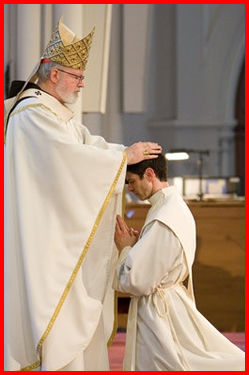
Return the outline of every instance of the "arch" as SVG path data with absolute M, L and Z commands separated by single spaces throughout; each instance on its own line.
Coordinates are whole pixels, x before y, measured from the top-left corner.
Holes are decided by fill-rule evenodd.
M 245 21 L 244 4 L 228 4 L 224 9 L 224 11 L 218 22 L 217 29 L 213 36 L 214 50 L 210 56 L 214 56 L 219 55 L 219 51 L 222 47 L 223 60 L 220 66 L 220 77 L 218 90 L 219 106 L 218 112 L 221 119 L 230 121 L 235 119 L 234 114 L 234 107 L 236 99 L 237 87 L 242 65 L 244 60 L 245 50 Z M 227 34 L 222 38 L 223 44 L 219 39 L 218 34 Z M 237 8 L 235 13 L 234 6 Z

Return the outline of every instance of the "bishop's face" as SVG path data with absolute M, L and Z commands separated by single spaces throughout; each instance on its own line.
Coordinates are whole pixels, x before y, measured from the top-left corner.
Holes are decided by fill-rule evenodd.
M 57 68 L 58 76 L 58 78 L 55 89 L 57 95 L 58 95 L 59 99 L 62 103 L 73 104 L 77 101 L 81 88 L 85 87 L 83 71 L 82 70 L 78 70 L 66 67 L 64 67 L 61 69 Z

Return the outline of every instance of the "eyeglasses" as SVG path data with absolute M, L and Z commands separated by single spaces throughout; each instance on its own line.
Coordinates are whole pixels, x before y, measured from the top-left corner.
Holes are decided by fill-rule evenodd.
M 68 74 L 74 77 L 78 82 L 78 83 L 82 82 L 85 78 L 85 76 L 81 76 L 65 71 L 61 69 L 57 69 L 57 70 Z

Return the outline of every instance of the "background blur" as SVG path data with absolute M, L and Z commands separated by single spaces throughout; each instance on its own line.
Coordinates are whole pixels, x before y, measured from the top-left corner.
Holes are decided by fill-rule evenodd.
M 162 145 L 164 152 L 175 149 L 208 150 L 210 154 L 203 158 L 203 172 L 204 176 L 221 177 L 239 176 L 244 182 L 244 161 L 245 109 L 244 102 L 245 68 L 245 4 L 91 4 L 5 4 L 4 28 L 5 46 L 4 54 L 5 76 L 5 92 L 7 96 L 10 81 L 14 79 L 26 80 L 42 54 L 60 17 L 64 15 L 64 22 L 80 39 L 96 27 L 95 34 L 86 73 L 86 85 L 81 99 L 75 108 L 77 118 L 85 124 L 93 134 L 102 135 L 108 141 L 127 145 L 142 140 L 156 141 Z M 189 160 L 180 162 L 169 162 L 169 177 L 182 176 L 198 176 L 198 153 L 192 155 Z M 243 182 L 240 194 L 244 194 Z

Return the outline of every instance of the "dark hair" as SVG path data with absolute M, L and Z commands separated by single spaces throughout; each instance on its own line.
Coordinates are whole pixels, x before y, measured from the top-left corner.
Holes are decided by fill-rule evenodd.
M 160 181 L 167 181 L 167 162 L 166 158 L 163 154 L 159 154 L 157 158 L 153 159 L 145 160 L 135 164 L 127 165 L 127 172 L 128 172 L 139 175 L 140 179 L 142 179 L 145 171 L 147 168 L 151 168 L 154 170 L 155 174 Z

